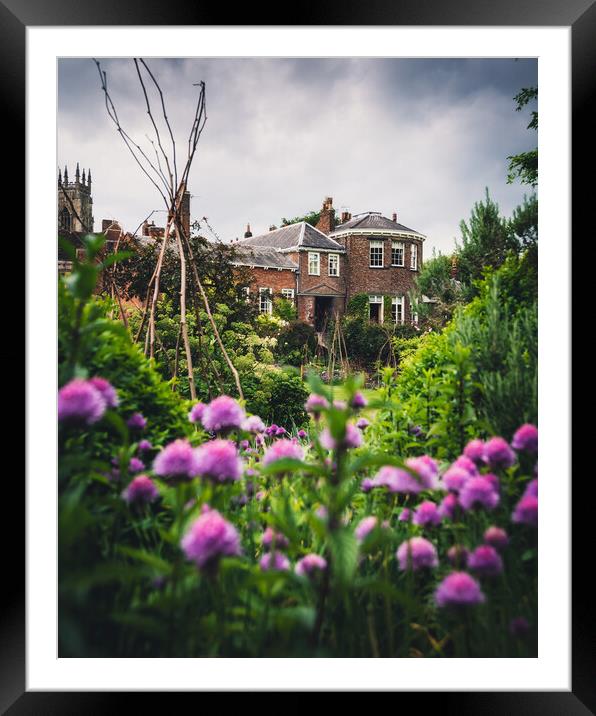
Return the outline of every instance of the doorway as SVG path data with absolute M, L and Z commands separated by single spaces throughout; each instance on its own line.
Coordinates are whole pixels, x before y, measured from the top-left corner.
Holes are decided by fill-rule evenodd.
M 316 332 L 322 332 L 326 330 L 328 321 L 331 314 L 333 299 L 332 297 L 324 296 L 317 296 L 315 299 L 314 327 Z

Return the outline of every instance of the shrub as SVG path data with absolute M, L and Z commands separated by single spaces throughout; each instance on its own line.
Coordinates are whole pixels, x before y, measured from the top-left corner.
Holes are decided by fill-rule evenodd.
M 278 338 L 276 355 L 283 362 L 289 363 L 291 365 L 298 366 L 307 361 L 315 352 L 317 344 L 314 328 L 309 324 L 303 321 L 295 321 L 290 322 L 287 326 L 283 327 L 280 332 Z

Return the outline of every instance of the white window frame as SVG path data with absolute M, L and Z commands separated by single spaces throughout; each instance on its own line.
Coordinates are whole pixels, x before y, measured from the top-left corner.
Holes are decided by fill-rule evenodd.
M 259 313 L 264 314 L 262 313 L 272 314 L 273 306 L 273 292 L 271 288 L 261 287 L 259 290 Z M 265 305 L 263 301 L 263 296 L 264 292 L 268 292 L 268 296 Z M 263 305 L 266 307 L 263 310 Z
M 281 290 L 281 294 L 284 299 L 294 302 L 294 289 L 285 288 Z
M 411 262 L 410 266 L 411 270 L 417 270 L 418 266 L 418 245 L 412 242 L 411 247 Z
M 397 296 L 392 298 L 392 319 L 395 324 L 403 324 L 405 321 L 405 300 L 404 296 Z M 398 310 L 398 306 L 401 310 L 401 318 L 399 317 Z
M 250 301 L 250 287 L 248 286 L 244 286 L 240 289 L 244 295 L 245 301 L 248 302 Z
M 339 254 L 335 253 L 328 253 L 328 275 L 334 277 L 339 277 L 340 273 L 340 259 Z M 335 271 L 333 274 L 331 270 L 332 267 L 331 260 L 334 260 Z
M 404 267 L 405 263 L 405 246 L 404 242 L 400 241 L 393 240 L 391 247 L 391 266 Z M 394 263 L 394 251 L 400 250 L 401 248 L 401 263 Z
M 320 274 L 320 253 L 316 252 L 308 252 L 308 275 L 312 275 L 319 276 Z M 316 262 L 316 270 L 311 270 L 311 261 L 312 263 Z
M 369 243 L 369 268 L 384 268 L 384 241 L 380 240 L 371 240 Z M 380 249 L 380 264 L 372 264 L 373 253 L 373 249 Z
M 372 294 L 374 295 L 369 295 L 369 321 L 371 317 L 370 314 L 370 304 L 378 304 L 381 306 L 379 316 L 379 324 L 384 322 L 384 295 L 376 295 Z

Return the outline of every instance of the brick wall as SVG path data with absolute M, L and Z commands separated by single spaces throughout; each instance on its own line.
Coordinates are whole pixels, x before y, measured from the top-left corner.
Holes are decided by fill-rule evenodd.
M 296 276 L 295 272 L 287 269 L 280 270 L 271 268 L 267 269 L 260 267 L 251 268 L 252 280 L 250 287 L 251 298 L 254 296 L 258 296 L 259 288 L 268 288 L 272 290 L 274 297 L 281 296 L 281 290 L 285 288 L 294 290 L 296 295 Z
M 345 287 L 344 275 L 345 269 L 345 255 L 339 253 L 339 277 L 328 276 L 328 266 L 329 254 L 325 252 L 318 252 L 315 250 L 312 252 L 319 253 L 320 259 L 320 271 L 319 275 L 308 275 L 308 256 L 309 250 L 305 250 L 297 254 L 292 256 L 293 260 L 299 263 L 300 270 L 299 279 L 299 291 L 302 292 L 311 289 L 319 284 L 324 283 L 331 287 L 339 293 L 345 293 Z
M 347 287 L 347 302 L 353 296 L 360 293 L 388 295 L 407 295 L 414 288 L 414 279 L 418 272 L 410 269 L 412 243 L 416 243 L 418 247 L 418 269 L 422 260 L 422 242 L 403 239 L 398 239 L 405 245 L 404 267 L 391 267 L 391 237 L 353 235 L 337 238 L 338 242 L 346 247 L 348 258 L 345 274 L 345 279 Z M 384 267 L 370 268 L 370 248 L 369 244 L 371 239 L 383 241 L 383 253 Z M 405 306 L 405 321 L 411 321 L 409 301 L 406 297 Z

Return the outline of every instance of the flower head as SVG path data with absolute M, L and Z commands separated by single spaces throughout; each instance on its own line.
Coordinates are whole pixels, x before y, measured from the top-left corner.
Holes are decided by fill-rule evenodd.
M 510 541 L 505 530 L 493 525 L 488 528 L 484 533 L 483 537 L 484 543 L 491 546 L 500 551 L 504 550 Z
M 438 559 L 437 552 L 433 544 L 424 538 L 420 537 L 413 537 L 400 545 L 396 553 L 400 570 L 405 571 L 411 568 L 414 572 L 421 569 L 433 568 L 438 566 Z
M 474 439 L 468 442 L 464 450 L 463 455 L 477 465 L 481 465 L 484 463 L 485 453 L 485 445 L 483 441 L 479 439 Z
M 452 466 L 443 475 L 442 480 L 445 486 L 448 490 L 457 494 L 471 477 L 470 473 L 462 467 Z
M 319 555 L 314 553 L 312 554 L 308 554 L 297 562 L 295 568 L 295 572 L 298 576 L 305 577 L 314 577 L 316 572 L 321 572 L 327 569 L 327 561 Z
M 354 395 L 351 402 L 351 406 L 356 409 L 358 409 L 366 407 L 368 403 L 367 399 L 364 396 L 359 390 Z
M 467 559 L 469 554 L 469 550 L 465 547 L 461 545 L 454 545 L 448 549 L 447 554 L 448 559 L 451 564 L 455 567 L 459 569 L 465 567 L 467 563 Z
M 202 417 L 206 407 L 205 403 L 199 402 L 192 407 L 188 415 L 188 420 L 194 424 L 198 423 L 202 421 Z
M 226 432 L 239 428 L 245 419 L 245 413 L 236 400 L 226 395 L 222 395 L 211 401 L 204 409 L 201 419 L 204 428 L 209 432 L 217 433 Z
M 367 493 L 369 492 L 375 487 L 375 483 L 373 479 L 369 478 L 364 478 L 361 483 L 361 488 L 362 492 Z
M 304 457 L 304 450 L 299 444 L 286 439 L 282 439 L 274 441 L 264 454 L 262 464 L 266 466 L 285 458 L 290 458 L 298 460 L 302 460 Z
M 521 498 L 517 504 L 512 515 L 512 522 L 520 524 L 525 524 L 531 526 L 537 527 L 538 523 L 538 498 L 531 495 L 526 495 Z
M 105 412 L 107 405 L 102 393 L 88 381 L 81 379 L 74 379 L 59 389 L 58 398 L 58 417 L 61 422 L 77 424 L 85 424 L 90 425 L 100 420 Z
M 199 471 L 196 452 L 187 440 L 183 439 L 177 439 L 165 447 L 156 457 L 153 464 L 154 473 L 159 476 L 179 479 L 182 478 L 190 479 L 198 475 Z
M 288 547 L 289 543 L 287 537 L 280 532 L 274 531 L 271 527 L 267 527 L 262 536 L 261 541 L 264 548 L 268 550 L 272 547 L 274 548 L 284 549 Z
M 453 463 L 451 467 L 458 469 L 462 469 L 468 472 L 469 475 L 473 477 L 478 476 L 478 472 L 477 465 L 474 461 L 464 454 L 457 458 Z
M 132 457 L 129 462 L 128 468 L 131 473 L 140 472 L 145 468 L 143 461 L 136 457 Z
M 410 508 L 404 507 L 401 511 L 398 517 L 398 521 L 409 521 L 411 517 L 411 512 Z
M 378 518 L 375 516 L 369 516 L 362 519 L 359 523 L 355 530 L 355 536 L 358 542 L 362 543 L 368 536 L 378 525 Z
M 471 570 L 482 576 L 491 577 L 501 574 L 503 570 L 503 563 L 499 554 L 492 545 L 484 544 L 477 547 L 474 551 L 469 554 L 467 561 L 467 567 Z
M 239 480 L 242 474 L 242 463 L 234 443 L 227 440 L 217 439 L 205 443 L 196 449 L 195 454 L 196 470 L 198 475 L 211 480 L 216 483 L 233 482 Z
M 524 496 L 538 497 L 538 480 L 539 479 L 535 478 L 528 483 L 524 491 Z
M 132 429 L 137 429 L 142 430 L 146 427 L 147 423 L 146 418 L 139 412 L 135 412 L 127 421 L 127 426 Z
M 146 475 L 138 475 L 132 480 L 122 493 L 122 497 L 128 504 L 146 504 L 155 501 L 159 496 L 159 492 L 153 481 Z
M 378 472 L 373 481 L 376 486 L 381 486 L 386 487 L 389 492 L 394 493 L 417 494 L 426 488 L 424 485 L 407 471 L 393 466 L 384 466 Z
M 201 515 L 191 526 L 181 541 L 181 546 L 187 558 L 196 563 L 199 569 L 207 569 L 215 566 L 220 558 L 226 556 L 238 556 L 241 552 L 239 535 L 234 526 L 223 518 L 217 510 L 211 509 Z
M 309 397 L 305 403 L 305 408 L 306 412 L 310 413 L 316 416 L 323 410 L 329 408 L 329 403 L 323 396 L 313 393 Z
M 241 429 L 247 432 L 254 434 L 260 434 L 264 432 L 266 428 L 264 423 L 260 417 L 256 415 L 251 415 L 244 420 L 241 425 Z
M 483 476 L 471 478 L 463 487 L 459 495 L 459 501 L 462 507 L 467 511 L 475 508 L 482 507 L 491 510 L 497 506 L 500 500 L 498 493 L 494 489 L 490 481 Z
M 301 429 L 297 431 L 297 436 L 299 439 L 303 439 L 307 438 L 307 434 L 305 430 Z
M 144 440 L 139 441 L 137 448 L 138 452 L 146 452 L 151 451 L 153 447 L 150 441 L 146 439 L 142 439 Z
M 413 523 L 424 527 L 435 526 L 441 523 L 441 516 L 435 503 L 431 501 L 423 501 L 415 510 L 413 518 Z
M 511 444 L 514 449 L 527 452 L 536 453 L 538 449 L 538 431 L 535 425 L 529 424 L 524 424 L 515 433 Z
M 515 454 L 507 442 L 507 441 L 500 437 L 492 437 L 485 445 L 485 460 L 492 469 L 505 469 L 510 467 L 515 463 L 516 459 Z
M 464 607 L 478 604 L 485 601 L 485 597 L 481 590 L 478 582 L 471 576 L 465 572 L 456 572 L 451 573 L 443 579 L 435 593 L 435 599 L 437 606 L 441 608 L 448 607 Z
M 88 382 L 100 392 L 105 401 L 107 408 L 116 408 L 119 404 L 119 400 L 117 392 L 110 382 L 103 378 L 98 376 L 90 378 Z
M 260 559 L 259 564 L 262 571 L 288 571 L 290 568 L 290 563 L 288 558 L 283 553 L 276 551 L 268 552 Z
M 370 425 L 370 422 L 365 418 L 362 417 L 357 420 L 355 424 L 357 428 L 363 431 Z
M 333 450 L 339 447 L 347 449 L 359 447 L 362 443 L 362 434 L 355 425 L 347 422 L 344 439 L 338 441 L 332 437 L 329 429 L 325 428 L 320 435 L 320 442 L 323 447 L 328 450 Z
M 417 475 L 424 489 L 433 489 L 437 487 L 438 467 L 436 461 L 426 454 L 421 456 L 407 459 L 405 465 Z
M 459 503 L 456 494 L 450 493 L 444 497 L 440 504 L 438 508 L 438 512 L 441 518 L 445 519 L 449 519 L 454 520 Z

